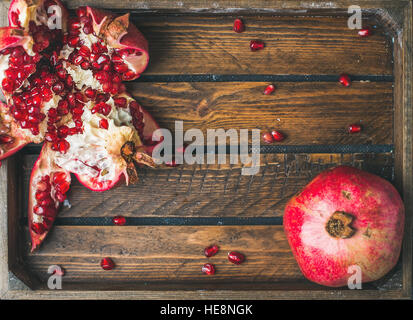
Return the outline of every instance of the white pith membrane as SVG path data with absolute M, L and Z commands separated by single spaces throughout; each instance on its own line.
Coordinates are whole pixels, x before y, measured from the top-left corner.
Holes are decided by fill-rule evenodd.
M 132 117 L 126 109 L 118 108 L 114 105 L 114 101 L 111 97 L 106 103 L 112 106 L 111 112 L 106 116 L 99 113 L 92 114 L 91 111 L 95 104 L 90 101 L 85 104 L 84 111 L 81 118 L 83 123 L 83 133 L 69 136 L 64 139 L 71 145 L 65 154 L 56 151 L 55 160 L 56 164 L 68 171 L 80 175 L 95 178 L 96 183 L 108 181 L 113 181 L 118 178 L 120 173 L 125 173 L 126 167 L 126 163 L 121 154 L 121 148 L 126 142 L 131 141 L 137 146 L 142 146 L 140 138 L 132 123 Z M 108 129 L 100 128 L 99 123 L 102 118 L 108 120 Z M 69 127 L 74 127 L 74 124 L 67 123 Z M 129 100 L 133 100 L 128 96 Z

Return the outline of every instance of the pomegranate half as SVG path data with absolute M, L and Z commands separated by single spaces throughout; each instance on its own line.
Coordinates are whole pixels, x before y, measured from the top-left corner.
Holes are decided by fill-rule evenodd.
M 393 268 L 397 262 L 400 253 L 404 226 L 404 205 L 396 189 L 387 181 L 377 176 L 352 167 L 340 166 L 322 172 L 316 177 L 298 194 L 289 201 L 285 209 L 284 222 L 284 229 L 291 248 L 301 270 L 306 278 L 319 284 L 332 287 L 346 286 L 350 278 L 358 269 L 361 273 L 361 282 L 370 282 L 381 278 Z

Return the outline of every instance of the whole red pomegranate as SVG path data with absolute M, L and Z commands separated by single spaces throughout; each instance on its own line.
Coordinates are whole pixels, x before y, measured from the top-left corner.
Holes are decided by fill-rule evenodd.
M 352 167 L 341 166 L 324 171 L 318 175 L 298 194 L 292 198 L 286 206 L 284 218 L 284 227 L 289 243 L 301 270 L 306 278 L 319 284 L 334 287 L 347 286 L 349 277 L 357 270 L 352 266 L 358 266 L 361 273 L 361 282 L 369 282 L 379 279 L 391 270 L 395 265 L 399 257 L 403 235 L 404 221 L 404 208 L 403 203 L 396 189 L 387 181 L 377 176 Z

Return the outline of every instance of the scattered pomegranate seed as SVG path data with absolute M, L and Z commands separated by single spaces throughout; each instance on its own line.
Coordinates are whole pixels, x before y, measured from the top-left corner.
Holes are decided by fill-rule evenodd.
M 242 20 L 238 18 L 234 20 L 233 30 L 237 33 L 243 33 L 241 32 L 245 31 L 245 26 Z
M 115 266 L 115 265 L 112 259 L 108 257 L 106 257 L 101 260 L 101 267 L 105 270 L 112 270 Z
M 366 37 L 371 35 L 372 33 L 372 31 L 370 27 L 366 27 L 366 28 L 361 29 L 358 31 L 358 35 L 362 37 Z
M 263 141 L 269 144 L 274 142 L 274 139 L 271 133 L 270 132 L 266 132 L 262 134 L 262 137 Z
M 269 85 L 268 85 L 264 91 L 264 93 L 265 95 L 269 95 L 273 93 L 275 90 L 275 86 L 271 84 Z
M 228 253 L 228 258 L 230 262 L 238 265 L 244 262 L 245 258 L 244 255 L 238 252 L 233 251 Z
M 120 226 L 122 226 L 126 224 L 126 218 L 123 216 L 115 216 L 112 220 L 113 224 Z
M 204 264 L 202 268 L 202 272 L 208 275 L 214 275 L 215 273 L 215 266 L 213 264 L 207 263 L 208 264 Z
M 358 133 L 360 132 L 362 128 L 361 125 L 357 124 L 353 124 L 348 127 L 348 132 L 351 133 Z
M 349 75 L 345 74 L 341 74 L 339 78 L 339 81 L 343 86 L 348 87 L 349 87 L 351 83 L 351 79 L 350 79 Z
M 204 249 L 204 253 L 206 257 L 211 257 L 215 255 L 219 250 L 219 247 L 217 245 L 214 245 L 210 246 Z
M 264 47 L 264 42 L 260 40 L 251 40 L 250 45 L 250 47 L 251 51 L 255 51 L 262 50 Z
M 284 134 L 278 131 L 274 130 L 271 133 L 272 136 L 275 141 L 280 142 L 284 140 L 285 138 Z

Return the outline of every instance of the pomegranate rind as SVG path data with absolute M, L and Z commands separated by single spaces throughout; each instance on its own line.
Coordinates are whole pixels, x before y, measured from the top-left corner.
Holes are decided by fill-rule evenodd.
M 32 229 L 34 215 L 33 211 L 34 201 L 33 197 L 36 192 L 36 186 L 34 182 L 37 177 L 41 177 L 47 175 L 51 176 L 53 172 L 65 172 L 67 177 L 66 181 L 69 183 L 71 182 L 70 177 L 70 173 L 61 168 L 54 163 L 52 153 L 55 152 L 51 150 L 49 143 L 45 143 L 43 146 L 39 156 L 35 163 L 31 173 L 30 179 L 29 192 L 28 212 L 28 216 L 29 230 L 32 244 L 31 247 L 31 253 L 38 248 L 44 240 L 51 229 L 54 222 L 55 218 L 49 219 L 50 223 L 49 227 L 46 231 L 41 234 L 35 233 Z M 55 198 L 55 207 L 57 211 L 60 205 L 60 204 Z
M 133 80 L 139 77 L 141 73 L 145 70 L 149 62 L 148 43 L 143 35 L 133 24 L 129 22 L 129 13 L 122 16 L 116 16 L 101 10 L 89 7 L 86 7 L 87 13 L 92 19 L 94 32 L 106 41 L 108 45 L 115 49 L 132 49 L 137 50 L 137 54 L 131 54 L 123 58 L 129 65 L 133 67 L 136 76 L 130 78 L 127 80 Z
M 69 15 L 67 10 L 60 0 L 47 0 L 49 1 L 41 0 L 13 0 L 10 5 L 8 12 L 9 25 L 13 27 L 19 27 L 24 29 L 28 29 L 30 20 L 31 21 L 38 11 L 39 6 L 40 7 L 44 8 L 44 4 L 47 2 L 54 2 L 54 4 L 60 7 L 62 15 L 61 22 L 62 20 L 62 29 L 64 33 L 67 29 L 67 19 Z M 20 26 L 13 22 L 13 14 L 16 13 L 20 18 L 25 17 L 25 21 L 20 21 Z M 47 16 L 43 19 L 39 19 L 41 23 L 47 25 Z
M 405 211 L 403 203 L 396 189 L 387 181 L 373 174 L 352 167 L 340 166 L 322 172 L 316 177 L 298 194 L 291 199 L 286 205 L 283 223 L 285 232 L 292 251 L 303 274 L 309 280 L 322 285 L 332 287 L 340 287 L 348 285 L 349 277 L 356 271 L 354 265 L 361 269 L 361 282 L 369 282 L 379 279 L 389 272 L 397 263 L 400 253 L 404 227 Z M 333 237 L 327 232 L 326 224 L 335 212 L 343 212 L 352 216 L 351 228 L 356 231 L 348 238 Z

